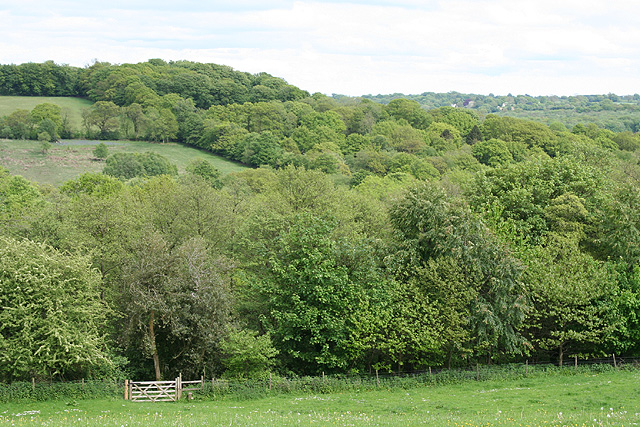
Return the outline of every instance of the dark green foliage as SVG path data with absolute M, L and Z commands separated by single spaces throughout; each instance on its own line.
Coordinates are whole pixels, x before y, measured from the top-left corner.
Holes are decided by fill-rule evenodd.
M 219 188 L 223 185 L 220 180 L 221 174 L 219 170 L 214 167 L 211 163 L 206 160 L 202 159 L 195 159 L 187 165 L 186 170 L 189 173 L 199 177 L 210 183 L 214 187 Z
M 107 158 L 103 173 L 115 177 L 126 180 L 136 177 L 143 177 L 161 175 L 177 175 L 177 167 L 169 162 L 164 156 L 151 152 L 146 153 L 117 153 Z
M 45 382 L 37 381 L 34 385 L 31 381 L 17 382 L 12 382 L 8 384 L 0 384 L 0 403 L 17 402 L 52 401 L 50 400 L 72 401 L 76 399 L 113 399 L 121 397 L 124 389 L 124 381 L 120 380 L 104 380 L 100 379 L 94 380 L 83 380 L 62 382 L 58 381 L 52 382 Z
M 98 159 L 103 160 L 107 158 L 109 154 L 108 149 L 108 148 L 105 144 L 101 142 L 96 147 L 93 152 L 94 157 Z

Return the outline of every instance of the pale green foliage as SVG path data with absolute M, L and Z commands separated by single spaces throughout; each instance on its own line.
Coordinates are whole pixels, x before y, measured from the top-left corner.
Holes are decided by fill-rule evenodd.
M 43 200 L 41 195 L 36 186 L 20 176 L 13 176 L 0 166 L 0 230 L 2 230 L 2 234 L 13 234 L 21 228 L 21 224 L 28 218 L 30 210 L 41 207 Z
M 263 378 L 275 364 L 275 358 L 279 352 L 273 347 L 269 334 L 259 335 L 255 332 L 247 330 L 232 330 L 226 338 L 220 343 L 220 348 L 223 353 L 222 361 L 225 367 L 225 377 L 236 378 Z
M 588 356 L 598 355 L 600 344 L 606 341 L 615 333 L 622 323 L 613 307 L 617 292 L 616 279 L 610 265 L 594 260 L 588 255 L 580 252 L 576 241 L 558 236 L 552 236 L 544 247 L 540 247 L 531 250 L 526 261 L 528 265 L 526 277 L 530 287 L 533 310 L 528 314 L 526 323 L 532 343 L 538 349 L 557 351 L 561 363 L 565 354 L 571 355 Z
M 473 147 L 473 155 L 480 163 L 495 167 L 512 162 L 513 158 L 509 150 L 506 142 L 494 138 L 484 141 L 478 141 Z
M 7 380 L 27 379 L 33 377 L 47 378 L 56 377 L 75 377 L 87 375 L 91 369 L 111 364 L 105 353 L 104 329 L 103 325 L 109 311 L 99 298 L 100 275 L 90 267 L 88 258 L 63 254 L 48 246 L 26 240 L 19 241 L 7 238 L 0 238 L 0 348 L 0 378 Z
M 397 255 L 400 264 L 399 273 L 404 280 L 418 278 L 419 266 L 425 266 L 431 259 L 440 262 L 440 257 L 450 257 L 457 267 L 463 284 L 455 285 L 470 288 L 458 294 L 462 296 L 476 293 L 477 297 L 467 301 L 469 313 L 468 327 L 473 343 L 467 343 L 476 353 L 483 354 L 499 353 L 516 354 L 523 352 L 523 339 L 519 332 L 527 307 L 527 299 L 521 279 L 522 270 L 520 265 L 503 244 L 493 237 L 485 226 L 459 201 L 447 197 L 437 186 L 424 184 L 411 189 L 391 210 L 391 221 L 398 231 L 401 251 Z
M 455 149 L 460 147 L 462 143 L 462 137 L 460 131 L 450 124 L 437 122 L 434 122 L 429 125 L 426 132 L 430 145 L 435 149 L 439 151 L 445 151 Z

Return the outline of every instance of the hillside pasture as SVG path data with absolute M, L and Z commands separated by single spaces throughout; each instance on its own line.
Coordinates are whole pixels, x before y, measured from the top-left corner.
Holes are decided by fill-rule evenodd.
M 19 109 L 32 110 L 36 105 L 44 103 L 49 103 L 57 105 L 62 109 L 63 113 L 67 113 L 70 121 L 71 128 L 76 129 L 80 129 L 82 125 L 82 110 L 88 108 L 94 103 L 88 99 L 69 97 L 42 97 L 10 96 L 0 96 L 0 116 L 6 116 Z
M 136 141 L 103 141 L 69 140 L 57 144 L 53 144 L 47 154 L 43 154 L 40 149 L 40 142 L 34 141 L 0 140 L 0 166 L 8 169 L 11 174 L 20 175 L 31 181 L 57 186 L 86 172 L 101 172 L 104 166 L 104 161 L 99 161 L 94 158 L 93 153 L 95 146 L 101 142 L 107 144 L 110 155 L 120 152 L 129 152 L 133 153 L 152 152 L 165 156 L 173 163 L 177 165 L 179 173 L 183 173 L 189 162 L 197 158 L 205 159 L 211 163 L 224 174 L 245 169 L 245 166 L 232 162 L 207 152 L 179 144 L 173 143 L 162 144 Z

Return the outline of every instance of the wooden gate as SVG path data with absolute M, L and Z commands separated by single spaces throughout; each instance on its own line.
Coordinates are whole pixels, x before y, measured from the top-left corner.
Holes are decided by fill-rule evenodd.
M 203 390 L 204 384 L 204 378 L 194 381 L 182 381 L 181 376 L 172 381 L 141 381 L 137 382 L 125 380 L 125 400 L 153 402 L 162 401 L 176 401 L 181 399 L 183 391 L 188 391 Z M 185 384 L 189 386 L 186 389 L 184 386 Z
M 130 381 L 125 388 L 125 399 L 133 401 L 145 401 L 149 402 L 168 401 L 176 401 L 179 397 L 178 379 L 171 381 L 146 381 L 136 382 Z

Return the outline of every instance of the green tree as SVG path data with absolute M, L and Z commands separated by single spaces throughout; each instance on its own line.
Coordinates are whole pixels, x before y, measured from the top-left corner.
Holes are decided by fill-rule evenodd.
M 30 137 L 31 131 L 34 125 L 32 120 L 30 118 L 30 111 L 23 109 L 19 109 L 14 111 L 6 117 L 5 124 L 11 129 L 12 137 L 16 139 L 26 139 Z
M 200 177 L 211 184 L 214 188 L 219 188 L 223 185 L 220 180 L 221 175 L 220 171 L 216 168 L 208 161 L 204 159 L 197 158 L 191 161 L 190 162 L 185 169 L 189 173 L 196 176 Z
M 604 350 L 612 350 L 612 345 L 606 345 L 622 324 L 622 319 L 616 317 L 615 300 L 618 291 L 615 274 L 610 266 L 605 263 L 593 260 L 589 255 L 581 252 L 575 239 L 557 236 L 550 238 L 546 246 L 534 249 L 528 259 L 527 282 L 531 288 L 531 295 L 533 310 L 529 313 L 525 322 L 529 338 L 538 352 L 546 351 L 557 357 L 561 365 L 567 355 L 592 356 L 601 354 Z
M 61 109 L 58 105 L 50 103 L 43 103 L 35 106 L 28 115 L 33 125 L 38 126 L 45 120 L 50 120 L 53 124 L 53 131 L 49 133 L 52 137 L 58 135 L 63 123 Z
M 120 124 L 118 118 L 120 114 L 120 107 L 111 101 L 97 101 L 87 110 L 85 110 L 84 115 L 85 125 L 87 126 L 87 130 L 92 126 L 98 127 L 99 137 L 102 139 L 106 139 L 112 135 L 119 127 Z
M 158 233 L 150 232 L 138 241 L 132 257 L 125 263 L 120 281 L 118 301 L 123 317 L 124 327 L 122 336 L 129 348 L 142 350 L 145 356 L 152 359 L 156 379 L 160 380 L 164 374 L 177 375 L 182 372 L 188 375 L 194 375 L 206 369 L 212 372 L 215 368 L 215 352 L 221 339 L 225 336 L 230 313 L 229 296 L 229 272 L 231 265 L 223 259 L 213 259 L 208 255 L 206 246 L 201 239 L 190 239 L 172 250 Z
M 38 137 L 40 141 L 40 152 L 45 155 L 48 154 L 49 150 L 50 150 L 52 145 L 50 141 L 50 136 L 48 133 L 44 132 L 38 135 Z
M 15 235 L 21 231 L 26 225 L 30 217 L 33 210 L 41 210 L 44 200 L 38 188 L 21 176 L 13 176 L 5 169 L 0 166 L 0 233 L 7 235 Z
M 398 233 L 401 249 L 398 253 L 398 263 L 404 267 L 399 270 L 401 280 L 416 280 L 416 271 L 430 261 L 445 256 L 455 260 L 464 284 L 472 289 L 459 295 L 477 295 L 468 304 L 469 313 L 470 349 L 476 354 L 491 357 L 498 354 L 518 354 L 524 350 L 524 340 L 519 331 L 527 308 L 527 297 L 521 280 L 522 270 L 520 265 L 503 244 L 494 237 L 480 220 L 472 214 L 465 205 L 454 199 L 449 199 L 444 192 L 435 186 L 424 184 L 412 189 L 391 208 L 391 221 Z
M 273 347 L 269 334 L 259 335 L 255 332 L 246 330 L 232 330 L 219 347 L 223 353 L 222 362 L 226 369 L 224 375 L 225 377 L 234 378 L 263 378 L 275 364 L 275 358 L 279 352 Z
M 5 381 L 25 380 L 32 377 L 45 378 L 83 378 L 93 369 L 110 366 L 111 362 L 105 351 L 105 342 L 103 326 L 109 310 L 99 299 L 99 275 L 90 266 L 88 259 L 80 256 L 64 254 L 46 245 L 26 240 L 16 240 L 0 236 L 0 304 L 3 308 L 0 312 L 0 377 Z
M 390 101 L 386 108 L 387 113 L 396 119 L 405 119 L 413 128 L 425 130 L 433 120 L 429 115 L 426 110 L 421 107 L 417 101 L 401 98 Z
M 170 175 L 177 175 L 177 167 L 169 162 L 167 158 L 159 154 L 150 152 L 144 153 L 116 153 L 107 158 L 103 173 L 115 177 L 127 180 L 136 177 L 140 177 L 161 175 L 165 174 Z
M 263 326 L 271 335 L 284 363 L 288 368 L 301 373 L 344 370 L 350 362 L 349 337 L 357 317 L 363 296 L 363 288 L 350 276 L 348 266 L 341 262 L 336 245 L 330 237 L 333 227 L 332 220 L 319 218 L 308 214 L 296 215 L 290 229 L 279 236 L 279 243 L 275 252 L 269 255 L 268 268 L 261 281 L 260 290 L 266 303 L 266 312 L 263 319 Z
M 428 126 L 426 133 L 431 146 L 437 150 L 442 152 L 458 148 L 462 145 L 462 137 L 459 131 L 453 126 L 447 123 L 433 122 Z
M 105 143 L 100 142 L 93 151 L 93 154 L 95 158 L 102 160 L 106 159 L 109 155 L 108 148 Z
M 58 128 L 53 120 L 46 118 L 39 123 L 37 127 L 38 136 L 38 140 L 52 142 L 57 141 L 59 137 L 58 132 Z
M 505 164 L 509 163 L 514 160 L 505 142 L 494 138 L 489 140 L 476 142 L 472 151 L 474 157 L 481 163 L 490 166 L 496 167 Z

